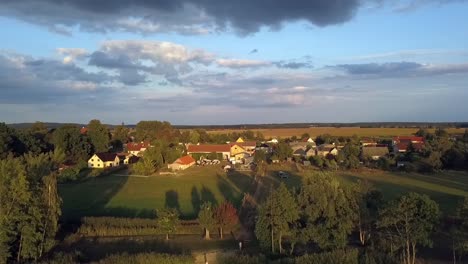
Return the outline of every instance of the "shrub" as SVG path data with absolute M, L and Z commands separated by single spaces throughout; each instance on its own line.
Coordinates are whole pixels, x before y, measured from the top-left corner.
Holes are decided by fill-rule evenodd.
M 165 235 L 166 231 L 158 226 L 156 219 L 134 218 L 101 217 L 85 217 L 82 219 L 82 223 L 77 233 L 84 236 L 127 236 L 150 235 Z M 175 234 L 201 234 L 202 229 L 197 221 L 180 221 L 180 224 L 177 226 Z
M 268 263 L 266 258 L 262 255 L 256 256 L 243 255 L 237 254 L 225 254 L 217 257 L 217 261 L 218 263 L 229 264 L 259 264 Z
M 101 260 L 96 263 L 103 264 L 150 264 L 154 263 L 163 264 L 190 264 L 195 262 L 192 256 L 184 255 L 171 255 L 167 254 L 147 253 L 142 253 L 131 255 L 124 253 L 120 254 L 111 255 Z

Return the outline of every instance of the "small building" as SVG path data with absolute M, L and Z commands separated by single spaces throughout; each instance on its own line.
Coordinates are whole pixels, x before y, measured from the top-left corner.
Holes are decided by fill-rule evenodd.
M 389 154 L 389 151 L 387 146 L 385 145 L 383 146 L 371 146 L 363 147 L 362 150 L 362 154 L 361 154 L 363 159 L 368 159 L 377 160 L 381 157 L 383 157 Z
M 307 150 L 306 153 L 306 157 L 309 157 L 314 156 L 318 153 L 316 153 L 316 149 L 315 148 L 311 148 Z
M 271 151 L 271 150 L 270 146 L 264 143 L 263 143 L 254 149 L 256 150 L 254 151 L 262 151 L 266 153 L 270 153 Z
M 99 168 L 114 167 L 119 166 L 120 162 L 120 160 L 116 153 L 110 153 L 104 152 L 106 153 L 95 153 L 88 161 L 88 167 L 91 168 Z
M 328 157 L 326 156 L 331 155 L 335 156 L 338 154 L 338 150 L 334 144 L 322 144 L 317 147 L 316 155 L 322 156 L 324 157 Z
M 126 144 L 127 151 L 131 154 L 137 156 L 141 156 L 144 151 L 148 148 L 150 147 L 150 142 L 143 141 L 138 143 L 134 142 L 130 142 Z
M 314 143 L 315 145 L 315 141 L 310 137 L 309 138 L 305 138 L 301 141 L 303 142 L 308 143 Z
M 214 153 L 221 154 L 223 159 L 228 160 L 230 159 L 231 155 L 231 146 L 228 144 L 217 144 L 219 145 L 211 144 L 201 144 L 197 145 L 189 144 L 191 145 L 187 145 L 187 153 L 188 155 L 197 154 L 209 154 Z
M 174 171 L 179 170 L 184 170 L 194 165 L 196 161 L 191 157 L 192 156 L 187 155 L 180 158 L 179 158 L 174 162 L 168 165 L 168 168 L 174 170 Z
M 423 137 L 410 136 L 397 136 L 399 137 L 394 137 L 392 141 L 393 146 L 393 150 L 395 154 L 407 152 L 410 146 L 417 151 L 421 151 L 424 147 L 425 143 L 425 141 Z
M 278 139 L 274 138 L 268 141 L 267 142 L 267 143 L 271 143 L 275 144 L 279 143 Z
M 306 156 L 306 152 L 304 148 L 299 148 L 293 151 L 293 156 L 298 157 L 304 157 Z

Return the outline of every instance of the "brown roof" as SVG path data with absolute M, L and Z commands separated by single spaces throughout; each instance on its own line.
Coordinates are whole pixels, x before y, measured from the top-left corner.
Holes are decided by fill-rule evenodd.
M 88 127 L 83 127 L 80 129 L 80 133 L 84 135 L 85 134 L 87 134 L 88 129 L 86 128 Z
M 420 142 L 424 142 L 424 137 L 410 136 L 396 136 L 398 137 L 394 137 L 393 140 L 397 142 L 403 141 Z
M 367 157 L 378 156 L 384 156 L 388 154 L 389 153 L 388 148 L 389 147 L 383 146 L 378 146 L 380 147 L 374 146 L 370 147 L 364 147 L 362 148 L 362 152 L 363 156 Z
M 227 144 L 212 145 L 210 144 L 202 144 L 200 145 L 188 145 L 187 150 L 187 152 L 192 153 L 211 153 L 216 152 L 214 153 L 226 152 L 230 152 L 230 148 L 231 146 Z
M 105 152 L 101 153 L 95 153 L 95 155 L 97 155 L 103 162 L 114 161 L 117 156 L 117 154 L 116 153 L 112 153 Z
M 183 165 L 188 165 L 194 163 L 195 161 L 191 156 L 187 155 L 185 156 L 184 156 L 176 160 L 174 163 L 177 163 Z
M 130 151 L 139 151 L 143 148 L 148 148 L 150 146 L 150 142 L 139 142 L 141 143 L 129 142 L 131 143 L 127 143 L 127 150 Z

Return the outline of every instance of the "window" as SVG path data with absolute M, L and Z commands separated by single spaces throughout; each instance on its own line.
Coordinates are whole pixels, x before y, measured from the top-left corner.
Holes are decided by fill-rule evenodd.
M 95 159 L 91 159 L 92 163 L 94 160 Z
M 100 164 L 98 164 L 98 167 L 100 167 Z

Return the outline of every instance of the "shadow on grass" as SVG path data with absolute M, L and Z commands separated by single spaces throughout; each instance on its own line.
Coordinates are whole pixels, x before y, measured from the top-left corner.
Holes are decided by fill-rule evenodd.
M 201 198 L 197 188 L 194 185 L 191 190 L 191 201 L 194 213 L 195 219 L 198 215 L 200 208 L 201 202 Z
M 179 200 L 179 196 L 177 192 L 173 190 L 170 190 L 165 193 L 165 207 L 168 208 L 176 209 L 179 213 L 180 215 L 180 207 Z
M 87 180 L 81 182 L 62 184 L 58 186 L 60 195 L 62 199 L 62 215 L 61 220 L 65 222 L 78 222 L 82 216 L 113 215 L 108 213 L 111 211 L 120 215 L 126 215 L 128 209 L 124 208 L 106 208 L 106 206 L 109 202 L 121 189 L 126 183 L 129 177 L 117 177 L 110 175 L 86 179 Z M 139 214 L 133 211 L 130 213 L 137 215 Z

